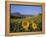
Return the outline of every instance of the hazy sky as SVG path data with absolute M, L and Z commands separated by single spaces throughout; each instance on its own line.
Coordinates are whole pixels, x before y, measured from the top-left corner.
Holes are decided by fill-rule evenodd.
M 40 13 L 41 13 L 41 7 L 39 6 L 27 6 L 15 5 L 11 5 L 11 13 L 19 12 L 20 14 L 27 15 L 36 15 Z

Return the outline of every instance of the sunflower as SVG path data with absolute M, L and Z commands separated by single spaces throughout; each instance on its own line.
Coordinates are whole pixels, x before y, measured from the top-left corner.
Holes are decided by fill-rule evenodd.
M 23 20 L 22 23 L 22 27 L 26 30 L 28 30 L 29 25 L 29 21 L 27 20 Z
M 32 24 L 32 28 L 35 30 L 37 28 L 37 24 L 33 22 Z

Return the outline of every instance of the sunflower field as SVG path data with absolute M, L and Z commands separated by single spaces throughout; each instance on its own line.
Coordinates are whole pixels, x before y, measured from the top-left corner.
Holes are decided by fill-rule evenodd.
M 24 18 L 17 18 L 16 20 L 16 17 L 12 18 L 10 18 L 10 32 L 35 32 L 42 31 L 42 14 L 38 14 L 37 16 L 27 16 Z

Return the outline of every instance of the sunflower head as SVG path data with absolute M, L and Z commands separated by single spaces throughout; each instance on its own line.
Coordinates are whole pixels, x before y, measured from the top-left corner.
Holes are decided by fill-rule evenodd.
M 32 27 L 34 30 L 37 29 L 37 24 L 33 22 L 32 25 Z
M 22 23 L 22 27 L 27 30 L 29 26 L 29 21 L 27 20 L 23 20 Z

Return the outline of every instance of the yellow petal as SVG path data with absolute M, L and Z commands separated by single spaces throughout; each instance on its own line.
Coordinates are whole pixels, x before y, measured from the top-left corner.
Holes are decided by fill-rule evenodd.
M 37 24 L 36 23 L 32 23 L 32 28 L 35 30 L 37 28 Z

